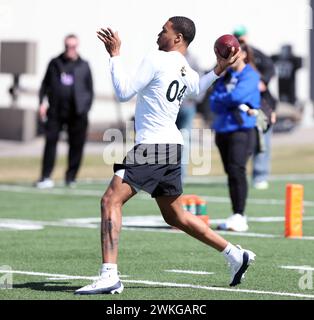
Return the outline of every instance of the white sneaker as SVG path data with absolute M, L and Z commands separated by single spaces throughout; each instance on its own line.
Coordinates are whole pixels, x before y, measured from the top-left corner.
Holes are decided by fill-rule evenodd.
M 244 232 L 248 231 L 249 227 L 248 226 L 246 217 L 240 214 L 233 214 L 232 216 L 228 218 L 225 222 L 219 225 L 217 229 L 220 230 L 232 231 L 237 232 Z
M 73 189 L 77 187 L 77 183 L 74 181 L 67 181 L 69 182 L 65 182 L 65 186 L 69 188 Z
M 119 294 L 123 292 L 124 287 L 120 280 L 118 275 L 115 275 L 107 273 L 103 275 L 101 275 L 95 282 L 90 285 L 85 286 L 75 291 L 76 296 L 77 295 L 82 295 L 103 294 Z
M 50 178 L 46 178 L 42 180 L 41 180 L 36 183 L 36 187 L 39 189 L 46 189 L 53 188 L 54 186 L 54 182 Z
M 242 257 L 241 261 L 235 261 L 229 262 L 229 264 L 231 272 L 231 279 L 230 286 L 235 286 L 241 283 L 242 278 L 244 278 L 245 273 L 250 264 L 255 260 L 256 254 L 251 251 L 243 249 L 239 246 L 236 247 L 241 251 L 242 255 Z
M 255 182 L 253 186 L 254 186 L 255 189 L 260 190 L 267 190 L 269 187 L 269 183 L 266 181 L 263 181 L 259 182 Z

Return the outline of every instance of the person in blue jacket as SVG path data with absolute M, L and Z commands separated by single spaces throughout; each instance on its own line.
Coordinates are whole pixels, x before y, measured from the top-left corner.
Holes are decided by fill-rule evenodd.
M 210 99 L 210 108 L 214 115 L 213 129 L 216 133 L 215 138 L 215 142 L 218 148 L 228 180 L 229 193 L 231 198 L 233 214 L 222 224 L 218 226 L 218 229 L 239 232 L 244 232 L 248 230 L 247 220 L 244 214 L 248 191 L 248 186 L 246 174 L 246 166 L 250 156 L 254 152 L 255 131 L 257 111 L 260 107 L 261 101 L 259 87 L 260 77 L 254 66 L 254 57 L 250 47 L 245 44 L 241 44 L 241 52 L 240 57 L 235 64 L 230 67 L 226 72 L 224 76 L 217 80 Z

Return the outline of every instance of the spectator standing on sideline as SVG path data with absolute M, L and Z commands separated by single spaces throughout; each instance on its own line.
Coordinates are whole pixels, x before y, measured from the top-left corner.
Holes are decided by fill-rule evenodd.
M 255 150 L 253 154 L 253 166 L 252 179 L 254 188 L 261 190 L 268 189 L 269 185 L 268 181 L 271 168 L 271 146 L 272 128 L 271 126 L 263 136 L 264 141 L 259 142 L 257 141 Z M 259 50 L 251 46 L 254 56 L 255 66 L 261 77 L 259 87 L 261 94 L 263 108 L 270 109 L 271 117 L 271 125 L 275 124 L 276 120 L 276 107 L 277 101 L 272 95 L 268 87 L 271 80 L 275 74 L 275 68 L 272 59 Z M 243 26 L 239 26 L 234 30 L 233 34 L 237 37 L 239 41 L 249 45 L 247 29 Z M 263 151 L 258 146 L 264 145 Z
M 88 62 L 82 59 L 78 52 L 79 41 L 76 35 L 71 34 L 65 37 L 64 43 L 65 51 L 57 57 L 51 60 L 49 64 L 44 78 L 42 82 L 39 94 L 40 105 L 39 110 L 40 119 L 45 123 L 45 137 L 46 141 L 43 156 L 41 178 L 36 184 L 37 188 L 41 189 L 54 187 L 54 182 L 50 179 L 55 163 L 57 142 L 58 142 L 60 132 L 66 127 L 68 138 L 69 147 L 68 160 L 68 167 L 65 176 L 65 183 L 69 186 L 74 186 L 77 174 L 81 163 L 88 125 L 88 113 L 91 107 L 94 95 L 93 90 L 93 84 L 91 72 Z M 44 97 L 48 97 L 48 106 L 45 101 Z
M 210 107 L 214 115 L 214 119 L 213 128 L 216 132 L 215 141 L 220 153 L 225 171 L 228 177 L 228 182 L 229 192 L 232 204 L 233 215 L 217 227 L 222 230 L 228 230 L 238 232 L 244 232 L 248 230 L 247 218 L 244 215 L 246 202 L 248 193 L 248 187 L 246 173 L 246 167 L 249 157 L 253 153 L 255 136 L 256 117 L 254 111 L 260 108 L 260 98 L 259 85 L 260 77 L 258 73 L 251 64 L 253 60 L 253 53 L 247 45 L 242 44 L 240 58 L 229 68 L 224 76 L 217 80 L 214 89 L 210 98 Z M 242 111 L 244 105 L 247 110 Z

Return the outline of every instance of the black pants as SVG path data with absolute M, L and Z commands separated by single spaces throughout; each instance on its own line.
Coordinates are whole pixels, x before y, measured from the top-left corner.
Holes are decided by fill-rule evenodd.
M 75 181 L 75 179 L 81 163 L 88 125 L 88 120 L 87 115 L 75 115 L 66 118 L 54 117 L 49 117 L 45 127 L 45 134 L 46 140 L 42 165 L 42 178 L 49 178 L 55 165 L 57 143 L 59 139 L 59 135 L 63 128 L 67 128 L 69 146 L 68 161 L 68 166 L 65 177 L 65 181 L 68 182 Z
M 238 131 L 230 133 L 217 133 L 215 138 L 217 147 L 218 147 L 223 163 L 224 169 L 228 177 L 228 182 L 229 192 L 232 204 L 233 213 L 244 214 L 247 196 L 248 194 L 248 186 L 246 174 L 246 166 L 249 159 L 253 152 L 255 143 L 255 129 L 244 131 Z

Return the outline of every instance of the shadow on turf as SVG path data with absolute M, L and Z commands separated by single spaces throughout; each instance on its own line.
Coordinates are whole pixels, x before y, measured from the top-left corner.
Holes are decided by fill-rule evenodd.
M 26 282 L 28 283 L 19 284 L 15 284 L 14 287 L 16 289 L 29 289 L 39 291 L 64 292 L 72 292 L 80 288 L 81 287 L 65 285 L 69 283 L 67 282 L 57 282 L 59 283 L 53 282 Z
M 67 286 L 68 282 L 57 282 L 59 283 L 53 282 L 26 282 L 28 283 L 19 284 L 15 284 L 14 287 L 16 289 L 29 289 L 37 291 L 54 292 L 67 292 L 72 293 L 78 289 L 82 287 L 80 286 L 72 286 L 68 285 Z M 177 288 L 174 286 L 175 287 L 164 286 L 149 286 L 150 289 L 164 289 Z M 147 286 L 129 286 L 131 287 L 127 287 L 125 288 L 129 290 L 136 289 L 147 289 Z

